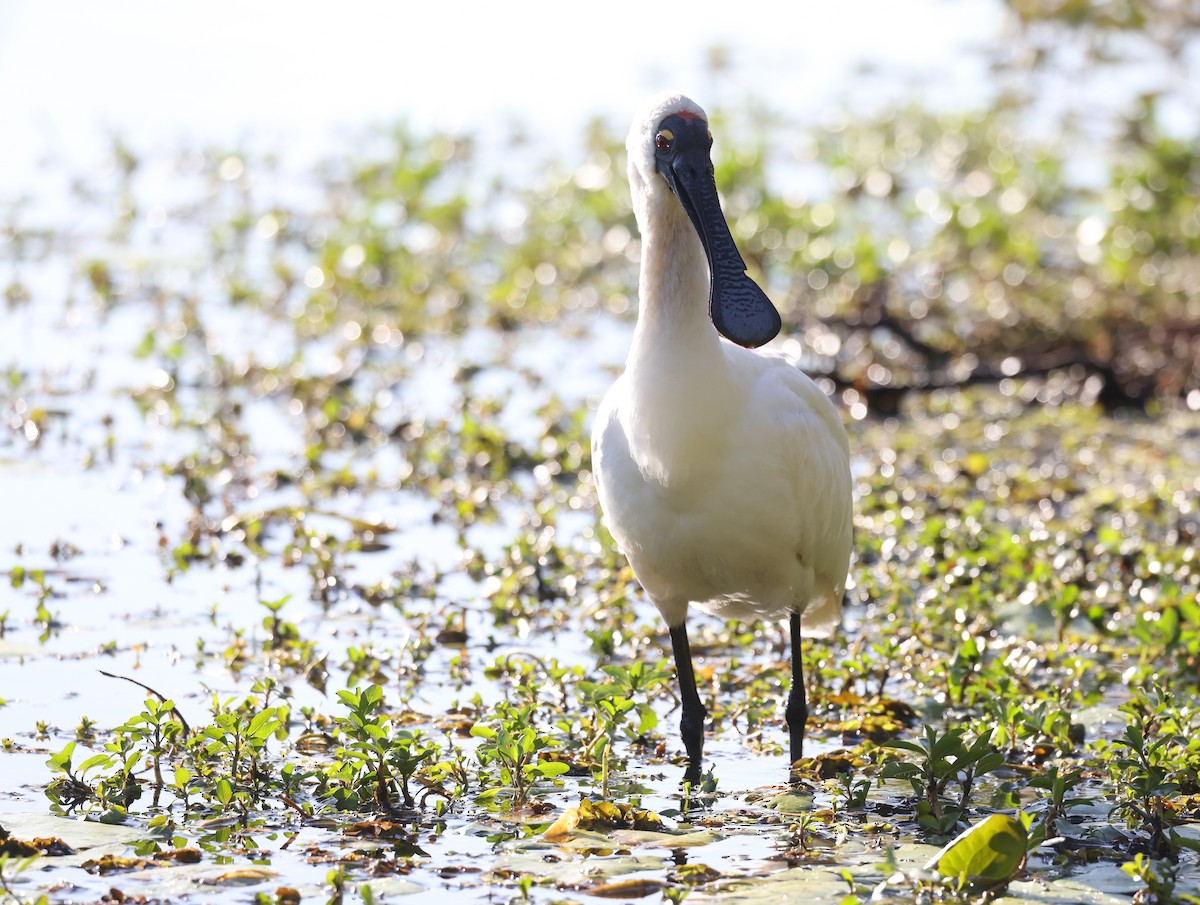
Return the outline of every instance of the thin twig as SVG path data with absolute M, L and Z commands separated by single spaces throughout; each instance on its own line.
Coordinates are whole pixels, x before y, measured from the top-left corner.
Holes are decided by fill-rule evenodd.
M 111 678 L 124 680 L 138 686 L 158 698 L 161 702 L 165 703 L 171 700 L 153 688 L 139 681 L 126 676 L 119 675 L 108 672 L 104 670 L 97 670 L 103 675 Z M 173 706 L 170 712 L 177 718 L 183 729 L 184 737 L 188 737 L 191 733 L 190 726 L 177 707 Z

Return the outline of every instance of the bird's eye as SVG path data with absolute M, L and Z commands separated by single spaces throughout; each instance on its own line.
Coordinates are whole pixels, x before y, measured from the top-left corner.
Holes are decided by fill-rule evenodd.
M 711 131 L 707 131 L 707 139 L 709 147 L 711 148 L 713 144 L 713 136 Z
M 658 132 L 655 138 L 655 146 L 660 150 L 665 151 L 670 148 L 674 138 L 673 132 L 665 129 Z

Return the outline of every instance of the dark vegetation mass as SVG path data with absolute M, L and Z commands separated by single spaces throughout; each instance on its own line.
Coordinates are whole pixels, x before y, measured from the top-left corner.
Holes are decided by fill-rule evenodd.
M 5 320 L 98 337 L 99 355 L 58 371 L 0 361 L 0 482 L 20 463 L 119 477 L 161 476 L 172 512 L 104 560 L 65 534 L 48 548 L 0 549 L 12 601 L 0 617 L 0 640 L 26 644 L 20 663 L 5 652 L 6 697 L 38 700 L 21 675 L 78 667 L 80 697 L 43 701 L 37 725 L 6 726 L 8 753 L 36 755 L 49 810 L 135 830 L 131 846 L 55 868 L 81 842 L 13 830 L 0 835 L 0 882 L 14 899 L 36 901 L 44 868 L 80 901 L 165 900 L 188 893 L 273 902 L 411 893 L 516 899 L 813 897 L 842 902 L 1043 897 L 1042 901 L 1200 903 L 1200 119 L 1183 129 L 1163 111 L 1197 108 L 1188 87 L 1200 24 L 1186 4 L 1009 3 L 1012 24 L 989 105 L 965 115 L 911 106 L 804 124 L 756 105 L 712 111 L 726 212 L 749 265 L 781 308 L 796 349 L 843 407 L 856 453 L 856 557 L 843 632 L 804 648 L 815 747 L 798 784 L 786 786 L 781 717 L 788 671 L 781 627 L 700 622 L 692 642 L 711 723 L 712 767 L 699 786 L 679 789 L 678 710 L 661 627 L 599 522 L 588 467 L 589 410 L 619 364 L 636 303 L 637 249 L 618 126 L 594 123 L 574 164 L 552 160 L 538 174 L 488 172 L 472 135 L 421 135 L 399 125 L 299 181 L 281 160 L 221 148 L 149 156 L 115 141 L 110 170 L 72 183 L 70 221 L 41 218 L 36 197 L 10 205 L 0 232 Z M 1061 77 L 1110 77 L 1146 54 L 1162 63 L 1168 83 L 1127 110 L 1045 112 L 1044 86 Z M 149 601 L 111 600 L 123 556 L 141 550 Z M 127 719 L 102 726 L 85 714 L 95 698 L 128 696 Z M 163 614 L 180 619 L 186 634 L 155 635 Z M 85 630 L 115 639 L 82 649 L 70 637 Z

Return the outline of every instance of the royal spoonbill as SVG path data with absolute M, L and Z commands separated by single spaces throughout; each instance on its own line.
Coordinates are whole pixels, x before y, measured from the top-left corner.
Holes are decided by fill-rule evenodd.
M 827 635 L 839 618 L 851 551 L 852 493 L 847 435 L 834 404 L 792 360 L 777 352 L 756 349 L 777 335 L 781 322 L 775 307 L 749 276 L 721 211 L 710 153 L 712 137 L 703 108 L 676 93 L 658 100 L 635 121 L 627 140 L 628 174 L 642 244 L 638 316 L 625 369 L 603 399 L 592 432 L 593 469 L 606 524 L 669 628 L 682 699 L 681 735 L 688 759 L 685 781 L 700 779 L 706 710 L 697 691 L 686 626 L 689 605 L 724 619 L 790 619 L 792 681 L 786 709 L 792 763 L 801 756 L 808 709 L 802 673 L 801 635 Z

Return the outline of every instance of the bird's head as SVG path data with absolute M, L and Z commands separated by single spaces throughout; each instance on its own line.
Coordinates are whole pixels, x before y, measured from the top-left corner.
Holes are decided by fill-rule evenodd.
M 672 94 L 655 101 L 646 114 L 635 121 L 627 139 L 628 169 L 635 211 L 643 231 L 654 218 L 671 216 L 681 207 L 698 234 L 708 261 L 710 276 L 709 314 L 717 330 L 733 342 L 746 347 L 758 347 L 776 336 L 782 324 L 778 313 L 761 289 L 745 273 L 745 264 L 736 248 L 720 206 L 710 151 L 713 141 L 706 114 L 700 106 L 682 94 Z

